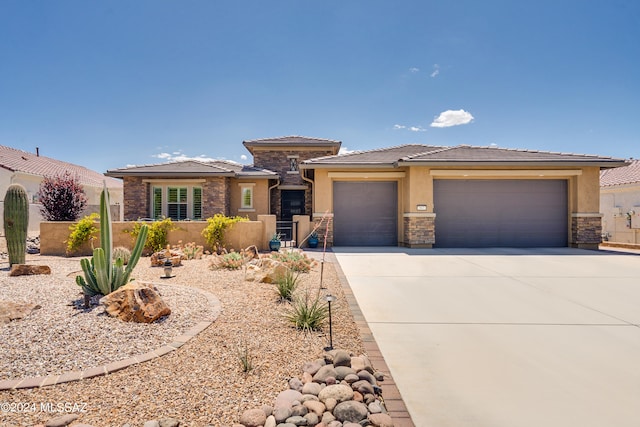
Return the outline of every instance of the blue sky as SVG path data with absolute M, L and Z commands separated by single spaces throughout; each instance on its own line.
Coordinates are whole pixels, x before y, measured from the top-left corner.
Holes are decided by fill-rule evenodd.
M 150 164 L 181 157 L 205 157 L 252 162 L 242 140 L 290 135 L 300 135 L 341 140 L 347 150 L 361 150 L 413 143 L 440 145 L 464 144 L 594 154 L 626 158 L 640 156 L 640 2 L 633 0 L 581 0 L 327 1 L 190 1 L 66 1 L 0 0 L 0 144 L 32 152 L 83 165 L 100 172 L 133 164 Z

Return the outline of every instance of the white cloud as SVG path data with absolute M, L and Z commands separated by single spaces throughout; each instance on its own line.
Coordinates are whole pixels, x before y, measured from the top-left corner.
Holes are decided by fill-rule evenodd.
M 435 127 L 441 128 L 467 124 L 471 122 L 475 118 L 469 113 L 462 109 L 460 110 L 448 110 L 441 113 L 438 117 L 434 119 L 430 126 Z
M 432 74 L 431 72 L 430 77 L 435 78 L 440 72 L 440 66 L 438 64 L 434 64 Z
M 423 132 L 427 130 L 420 126 L 409 126 L 396 124 L 393 126 L 393 130 L 407 130 L 413 132 Z
M 244 161 L 247 160 L 248 157 L 247 156 L 243 154 L 243 155 L 240 156 L 240 159 Z
M 415 67 L 411 67 L 410 69 L 409 67 L 409 71 L 412 73 L 416 73 L 420 71 L 419 68 Z
M 357 150 L 351 150 L 346 147 L 341 147 L 339 151 L 338 155 L 343 155 L 352 153 L 356 151 Z
M 164 152 L 152 155 L 153 157 L 170 162 L 191 160 L 204 161 L 208 161 L 219 160 L 202 154 L 197 156 L 190 156 L 186 155 L 180 151 L 175 151 L 171 153 Z

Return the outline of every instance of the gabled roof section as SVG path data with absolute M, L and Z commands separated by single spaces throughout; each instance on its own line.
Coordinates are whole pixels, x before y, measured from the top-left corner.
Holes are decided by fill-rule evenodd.
M 270 178 L 278 175 L 274 172 L 263 169 L 222 160 L 202 161 L 204 160 L 183 160 L 171 162 L 138 166 L 133 166 L 117 169 L 107 171 L 106 175 L 119 178 L 123 178 L 127 176 L 152 177 L 159 178 L 163 177 L 168 178 L 191 178 L 211 176 L 236 177 Z
M 443 150 L 445 147 L 416 144 L 403 145 L 379 149 L 360 151 L 356 151 L 345 154 L 316 158 L 305 161 L 301 163 L 301 168 L 311 168 L 327 166 L 333 167 L 338 166 L 343 166 L 348 167 L 355 166 L 378 167 L 394 167 L 396 162 L 400 159 L 407 156 L 423 154 L 429 152 Z
M 243 141 L 243 145 L 253 154 L 254 152 L 254 148 L 292 148 L 309 147 L 313 148 L 315 147 L 327 149 L 328 147 L 335 154 L 337 154 L 341 145 L 341 141 L 293 135 L 280 137 L 249 140 Z
M 68 172 L 77 177 L 79 183 L 84 186 L 101 187 L 106 183 L 107 188 L 122 188 L 122 181 L 107 177 L 101 173 L 89 169 L 85 167 L 24 151 L 10 147 L 0 145 L 0 167 L 8 170 L 14 172 L 29 174 L 37 176 L 50 177 L 62 174 Z
M 603 170 L 600 174 L 600 187 L 607 187 L 619 185 L 636 184 L 640 184 L 640 160 L 633 160 L 626 166 Z
M 301 167 L 305 168 L 350 167 L 364 166 L 371 167 L 391 167 L 416 165 L 425 166 L 522 166 L 595 166 L 603 168 L 613 168 L 626 165 L 625 160 L 602 156 L 518 149 L 462 145 L 450 147 L 414 144 L 382 149 L 356 152 L 345 155 L 331 156 L 304 161 Z

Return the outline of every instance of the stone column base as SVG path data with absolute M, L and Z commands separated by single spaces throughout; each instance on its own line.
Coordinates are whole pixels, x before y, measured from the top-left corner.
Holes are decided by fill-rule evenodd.
M 435 213 L 405 213 L 403 220 L 403 246 L 411 248 L 432 248 L 435 241 Z
M 333 245 L 333 213 L 313 213 L 313 226 L 314 228 L 320 224 L 316 231 L 318 235 L 319 243 L 319 247 L 324 245 L 325 233 L 327 237 L 326 243 L 328 248 Z
M 570 246 L 573 247 L 585 249 L 595 249 L 597 250 L 602 239 L 602 214 L 598 213 L 571 213 L 571 237 Z

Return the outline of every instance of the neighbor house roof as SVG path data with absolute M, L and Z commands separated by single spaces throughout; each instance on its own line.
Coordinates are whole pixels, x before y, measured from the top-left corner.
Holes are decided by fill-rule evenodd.
M 222 176 L 242 178 L 248 177 L 255 178 L 272 178 L 278 176 L 275 172 L 263 169 L 222 160 L 214 160 L 210 161 L 198 160 L 184 160 L 157 164 L 126 167 L 107 171 L 106 175 L 119 178 L 123 178 L 127 176 L 160 177 L 173 177 L 178 178 L 212 176 Z
M 449 147 L 413 144 L 381 149 L 355 152 L 344 155 L 330 156 L 308 160 L 302 163 L 301 168 L 334 167 L 393 167 L 411 165 L 434 166 L 450 165 L 469 166 L 481 165 L 492 166 L 539 166 L 564 165 L 597 166 L 605 168 L 622 166 L 626 164 L 624 160 L 601 156 L 580 154 L 549 152 L 543 151 L 462 145 Z
M 288 136 L 248 140 L 243 141 L 243 145 L 253 154 L 253 149 L 260 147 L 276 148 L 289 147 L 313 147 L 332 148 L 334 153 L 337 154 L 341 145 L 341 141 L 309 137 L 293 135 L 295 136 Z
M 605 187 L 618 185 L 633 184 L 640 183 L 640 160 L 633 160 L 626 166 L 604 170 L 600 174 L 600 186 Z
M 77 165 L 32 153 L 9 147 L 0 145 L 0 167 L 10 171 L 38 176 L 49 177 L 56 176 L 68 171 L 77 178 L 79 183 L 82 185 L 94 187 L 102 187 L 104 182 L 108 188 L 122 188 L 122 182 L 116 179 L 110 178 L 102 174 L 82 166 Z

